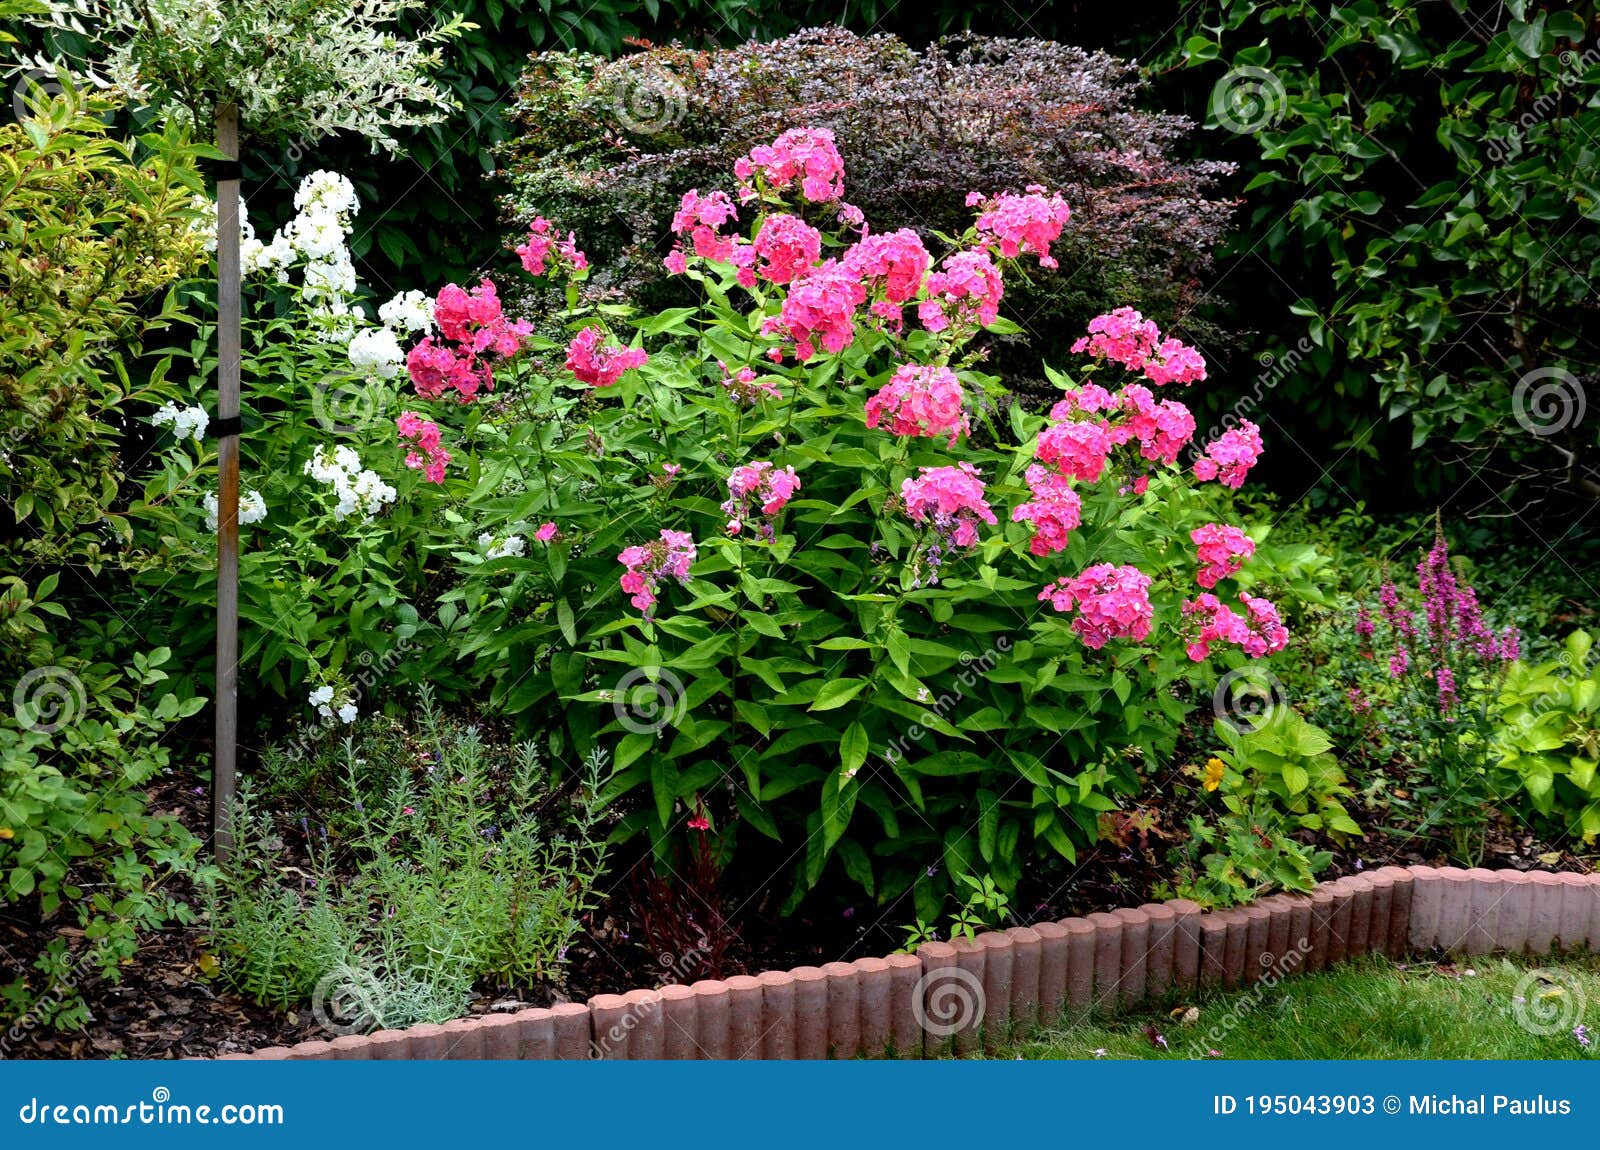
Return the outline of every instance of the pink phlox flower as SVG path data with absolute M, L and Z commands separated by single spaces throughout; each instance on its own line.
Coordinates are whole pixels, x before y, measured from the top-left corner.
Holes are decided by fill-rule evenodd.
M 746 406 L 751 405 L 764 398 L 782 399 L 782 393 L 771 379 L 759 379 L 757 374 L 751 367 L 745 367 L 735 372 L 731 371 L 725 362 L 717 361 L 722 375 L 720 386 L 735 403 Z
M 1030 545 L 1031 554 L 1042 556 L 1059 552 L 1067 547 L 1070 532 L 1081 524 L 1081 499 L 1066 477 L 1040 464 L 1031 464 L 1024 475 L 1033 499 L 1013 508 L 1011 518 L 1013 522 L 1031 522 L 1034 532 Z
M 524 243 L 514 248 L 528 274 L 539 276 L 546 274 L 548 261 L 550 271 L 566 270 L 572 272 L 585 270 L 588 266 L 587 256 L 576 247 L 575 234 L 570 230 L 564 238 L 550 221 L 541 216 L 533 220 Z
M 758 514 L 770 520 L 778 514 L 800 488 L 801 483 L 792 466 L 780 469 L 768 461 L 758 461 L 735 468 L 728 478 L 729 499 L 721 505 L 721 510 L 729 516 L 728 533 L 736 536 L 753 516 L 752 507 L 756 508 Z
M 1039 593 L 1038 600 L 1050 602 L 1055 611 L 1063 613 L 1078 612 L 1071 625 L 1086 646 L 1097 650 L 1112 638 L 1129 638 L 1140 641 L 1148 637 L 1153 619 L 1153 608 L 1148 595 L 1151 578 L 1131 565 L 1118 566 L 1107 563 L 1090 567 L 1075 578 L 1062 577 Z
M 642 348 L 602 347 L 605 334 L 602 328 L 591 326 L 583 329 L 570 343 L 564 365 L 580 381 L 598 389 L 614 385 L 626 371 L 640 367 L 648 362 L 648 355 Z
M 1259 658 L 1284 649 L 1289 637 L 1275 606 L 1266 599 L 1241 593 L 1240 600 L 1245 606 L 1245 615 L 1239 614 L 1220 601 L 1217 596 L 1208 592 L 1183 605 L 1181 614 L 1198 622 L 1198 631 L 1187 644 L 1186 650 L 1191 660 L 1198 662 L 1208 657 L 1212 643 L 1223 642 L 1239 646 L 1248 657 Z
M 929 332 L 940 333 L 954 325 L 960 335 L 993 323 L 998 319 L 1003 290 L 1002 275 L 985 251 L 963 250 L 946 257 L 939 270 L 928 276 L 925 299 L 918 306 L 918 317 Z
M 1003 193 L 987 201 L 979 201 L 983 206 L 975 224 L 980 237 L 993 246 L 1006 258 L 1015 258 L 1024 253 L 1037 255 L 1042 267 L 1056 268 L 1059 262 L 1050 255 L 1050 247 L 1059 237 L 1071 214 L 1068 205 L 1059 194 L 1051 193 L 1039 185 L 1031 185 L 1024 195 Z M 977 206 L 968 196 L 969 206 Z
M 630 546 L 618 554 L 618 561 L 626 569 L 620 580 L 621 589 L 630 595 L 632 605 L 648 618 L 653 614 L 661 579 L 672 578 L 687 584 L 690 569 L 697 557 L 697 549 L 690 534 L 662 528 L 658 540 L 646 544 Z
M 410 441 L 414 449 L 407 452 L 404 460 L 406 468 L 424 471 L 426 480 L 441 485 L 446 478 L 446 469 L 451 457 L 450 453 L 442 447 L 442 434 L 437 424 L 426 420 L 414 412 L 406 411 L 397 419 L 396 424 L 402 442 Z
M 1097 482 L 1104 471 L 1109 456 L 1118 441 L 1110 424 L 1103 420 L 1061 422 L 1048 427 L 1040 434 L 1036 454 L 1040 461 L 1055 466 L 1068 476 L 1089 483 Z
M 890 381 L 865 403 L 866 427 L 876 429 L 887 420 L 889 430 L 896 435 L 933 438 L 947 437 L 947 446 L 954 447 L 958 440 L 970 432 L 970 424 L 964 405 L 965 395 L 959 380 L 948 367 L 906 364 L 897 369 Z
M 836 354 L 851 344 L 855 336 L 854 318 L 856 311 L 865 301 L 867 292 L 860 280 L 832 259 L 815 267 L 793 283 L 777 317 L 769 317 L 763 324 L 763 334 L 779 336 L 793 342 L 797 359 L 803 362 L 815 355 L 818 341 L 825 351 Z M 782 349 L 772 349 L 777 359 L 782 359 Z
M 1243 420 L 1237 428 L 1230 429 L 1207 445 L 1201 458 L 1195 461 L 1193 470 L 1196 478 L 1205 481 L 1214 479 L 1223 485 L 1235 489 L 1241 487 L 1247 474 L 1261 456 L 1263 446 L 1259 428 L 1251 421 Z
M 1202 565 L 1195 580 L 1201 587 L 1213 588 L 1221 579 L 1232 575 L 1242 567 L 1243 560 L 1254 554 L 1256 544 L 1238 527 L 1213 523 L 1194 529 L 1190 534 L 1191 541 L 1196 545 L 1198 562 Z
M 949 546 L 968 547 L 975 545 L 978 539 L 977 523 L 995 525 L 997 520 L 985 498 L 986 490 L 981 476 L 972 464 L 963 462 L 953 466 L 922 467 L 917 477 L 908 477 L 902 482 L 901 493 L 908 515 L 914 522 L 931 524 Z
M 735 162 L 733 171 L 740 184 L 740 199 L 746 203 L 760 194 L 752 181 L 759 176 L 769 191 L 782 192 L 797 182 L 802 195 L 813 203 L 824 203 L 839 200 L 844 192 L 843 174 L 844 166 L 831 129 L 794 128 L 786 131 L 769 145 L 759 145 Z
M 764 220 L 752 246 L 756 261 L 752 269 L 756 275 L 778 285 L 787 285 L 802 275 L 818 262 L 821 252 L 821 234 L 796 216 L 785 214 L 773 214 Z

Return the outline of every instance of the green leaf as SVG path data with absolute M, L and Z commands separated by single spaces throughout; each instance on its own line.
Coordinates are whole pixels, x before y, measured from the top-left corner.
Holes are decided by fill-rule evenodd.
M 836 709 L 848 703 L 868 685 L 866 680 L 855 678 L 844 678 L 830 681 L 822 686 L 808 711 L 826 711 Z

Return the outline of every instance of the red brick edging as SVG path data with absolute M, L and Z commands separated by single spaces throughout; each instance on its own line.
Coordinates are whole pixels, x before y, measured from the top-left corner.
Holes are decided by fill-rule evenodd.
M 1473 955 L 1497 950 L 1541 955 L 1584 947 L 1600 952 L 1600 876 L 1502 870 L 1390 866 L 1320 884 L 1311 894 L 1278 894 L 1247 907 L 1204 912 L 1193 902 L 1178 900 L 923 945 L 915 956 L 902 954 L 595 997 L 586 1004 L 567 1004 L 223 1056 L 228 1059 L 718 1059 L 919 1058 L 993 1050 L 1013 1034 L 1063 1018 L 1080 1019 L 1179 990 L 1239 987 L 1375 952 L 1396 958 L 1437 948 Z

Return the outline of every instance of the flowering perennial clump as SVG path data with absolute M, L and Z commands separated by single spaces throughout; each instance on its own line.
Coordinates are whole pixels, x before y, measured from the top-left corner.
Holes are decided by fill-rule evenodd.
M 1206 364 L 1199 352 L 1173 338 L 1163 338 L 1155 324 L 1130 307 L 1123 307 L 1096 317 L 1089 324 L 1089 334 L 1074 343 L 1073 352 L 1085 352 L 1143 374 L 1154 384 L 1180 383 L 1187 384 L 1206 379 Z
M 895 435 L 936 438 L 947 437 L 947 446 L 954 447 L 959 439 L 971 432 L 964 404 L 965 396 L 958 378 L 948 367 L 938 366 L 929 367 L 907 364 L 898 368 L 890 382 L 867 401 L 865 407 L 866 427 L 876 429 L 887 421 L 888 430 Z
M 668 577 L 687 584 L 690 570 L 697 557 L 697 548 L 690 533 L 662 528 L 657 541 L 628 547 L 618 555 L 618 562 L 627 569 L 620 580 L 621 589 L 630 595 L 632 605 L 648 618 L 653 614 L 661 579 Z
M 721 504 L 721 510 L 730 517 L 726 527 L 730 535 L 738 535 L 753 518 L 765 518 L 759 530 L 763 539 L 769 540 L 774 536 L 771 523 L 802 485 L 792 466 L 778 468 L 769 461 L 760 461 L 735 468 L 728 478 L 729 499 Z

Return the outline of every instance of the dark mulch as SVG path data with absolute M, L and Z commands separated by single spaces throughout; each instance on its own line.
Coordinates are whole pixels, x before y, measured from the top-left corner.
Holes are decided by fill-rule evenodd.
M 888 953 L 903 944 L 910 903 L 882 910 L 836 898 L 785 919 L 776 913 L 772 895 L 724 893 L 723 908 L 733 926 L 724 954 L 683 964 L 672 957 L 683 950 L 682 940 L 661 938 L 662 917 L 641 866 L 636 873 L 613 876 L 610 893 L 570 949 L 567 983 L 518 995 L 486 994 L 473 1005 L 476 1013 L 587 998 L 598 993 Z M 204 925 L 150 934 L 114 984 L 87 976 L 79 987 L 93 1015 L 83 1031 L 63 1033 L 28 1027 L 0 1033 L 0 1056 L 16 1058 L 202 1058 L 327 1036 L 308 1012 L 281 1014 L 255 1004 L 206 977 Z M 1162 892 L 1170 874 L 1160 833 L 1121 832 L 1113 825 L 1110 840 L 1069 867 L 1025 882 L 1013 905 L 1018 921 L 1042 921 L 1139 904 Z M 1447 861 L 1436 843 L 1375 833 L 1337 852 L 1327 878 L 1390 864 L 1441 864 Z M 1484 866 L 1588 870 L 1588 862 L 1508 825 L 1491 830 Z M 0 983 L 23 969 L 51 938 L 82 939 L 76 928 L 0 916 Z M 203 800 L 188 792 L 160 795 L 160 808 L 177 811 L 192 827 L 205 826 Z M 1156 826 L 1182 826 L 1178 800 L 1170 800 Z M 1366 826 L 1378 825 L 1366 812 L 1351 811 Z

